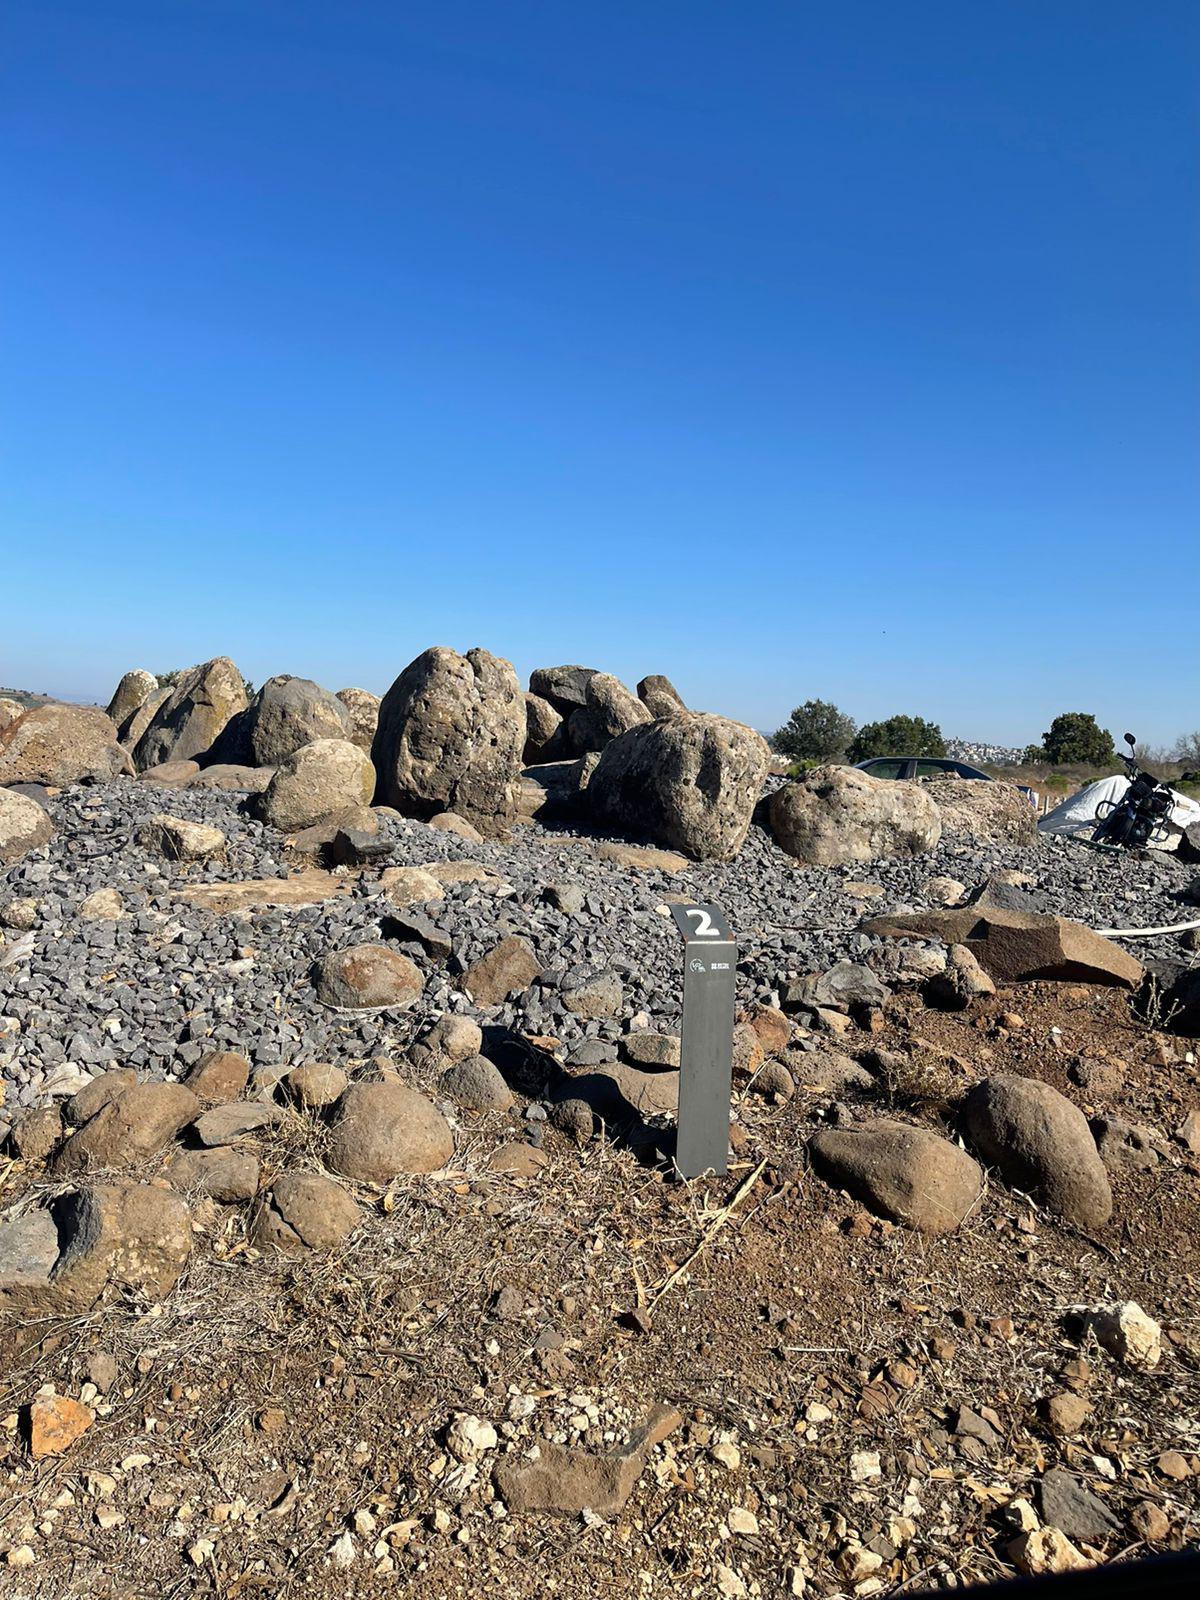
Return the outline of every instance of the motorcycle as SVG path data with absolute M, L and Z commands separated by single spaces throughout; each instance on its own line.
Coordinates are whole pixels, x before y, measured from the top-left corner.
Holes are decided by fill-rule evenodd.
M 1127 731 L 1123 740 L 1131 747 L 1128 754 L 1120 753 L 1130 785 L 1117 802 L 1103 802 L 1091 840 L 1092 844 L 1107 850 L 1134 849 L 1161 842 L 1166 838 L 1164 826 L 1175 804 L 1175 799 L 1168 784 L 1140 768 L 1136 758 L 1136 739 Z M 1195 782 L 1197 774 L 1185 773 L 1177 782 Z

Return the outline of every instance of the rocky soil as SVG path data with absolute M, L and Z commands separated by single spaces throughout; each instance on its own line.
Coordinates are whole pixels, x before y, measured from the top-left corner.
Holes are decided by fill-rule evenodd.
M 533 821 L 497 837 L 381 811 L 346 863 L 257 819 L 242 794 L 119 777 L 46 795 L 55 834 L 0 871 L 0 1350 L 0 1566 L 8 1593 L 358 1595 L 511 1591 L 872 1596 L 1131 1557 L 1194 1543 L 1200 1506 L 1200 1069 L 1174 1018 L 1103 981 L 995 983 L 986 952 L 864 933 L 863 918 L 955 905 L 980 884 L 1098 929 L 1183 921 L 1196 869 L 1162 858 L 1106 859 L 1066 841 L 989 845 L 947 830 L 927 855 L 803 867 L 756 822 L 733 860 L 700 862 Z M 670 1173 L 681 956 L 670 900 L 720 904 L 740 942 L 730 1175 L 683 1184 Z M 1140 958 L 1188 955 L 1171 935 L 1124 946 Z

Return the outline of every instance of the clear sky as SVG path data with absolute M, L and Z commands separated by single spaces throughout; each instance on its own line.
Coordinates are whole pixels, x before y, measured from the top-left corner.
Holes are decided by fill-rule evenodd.
M 165 670 L 225 652 L 255 681 L 280 670 L 380 691 L 426 645 L 484 646 L 529 669 L 576 659 L 624 677 L 666 671 L 691 703 L 771 728 L 808 696 L 834 699 L 861 721 L 899 711 L 934 717 L 947 733 L 1023 745 L 1069 708 L 1157 744 L 1200 724 L 1200 342 L 1198 220 L 1200 9 L 1193 0 L 480 0 L 7 0 L 2 51 L 3 360 L 0 684 L 103 699 L 128 666 Z

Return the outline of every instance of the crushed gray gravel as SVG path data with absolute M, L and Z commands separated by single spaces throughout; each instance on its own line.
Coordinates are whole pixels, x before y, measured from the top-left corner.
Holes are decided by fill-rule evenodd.
M 393 845 L 387 866 L 473 860 L 493 870 L 501 883 L 448 883 L 444 898 L 420 909 L 451 942 L 451 956 L 438 959 L 439 941 L 397 940 L 406 914 L 391 904 L 374 867 L 355 879 L 350 892 L 315 906 L 219 916 L 178 898 L 182 886 L 287 875 L 293 867 L 278 833 L 242 813 L 240 795 L 210 790 L 166 790 L 123 778 L 109 784 L 73 787 L 46 802 L 57 828 L 53 840 L 0 875 L 0 919 L 10 901 L 32 898 L 40 903 L 29 931 L 0 929 L 0 1077 L 8 1086 L 0 1126 L 17 1110 L 67 1092 L 109 1065 L 131 1066 L 148 1076 L 182 1075 L 210 1048 L 237 1049 L 259 1070 L 307 1061 L 349 1062 L 400 1052 L 436 1016 L 451 1010 L 561 1039 L 570 1061 L 593 1062 L 615 1058 L 617 1041 L 633 1022 L 669 1032 L 678 1026 L 680 949 L 663 901 L 684 896 L 722 906 L 740 941 L 740 999 L 771 999 L 785 978 L 863 955 L 875 942 L 857 930 L 860 918 L 880 910 L 929 906 L 923 887 L 929 879 L 948 875 L 971 887 L 1002 868 L 1028 873 L 1050 908 L 1094 927 L 1154 926 L 1188 916 L 1182 896 L 1196 871 L 1170 858 L 1103 857 L 1074 842 L 1049 838 L 1025 849 L 948 836 L 927 856 L 824 869 L 798 867 L 756 826 L 734 862 L 695 864 L 679 874 L 627 869 L 595 858 L 569 835 L 529 825 L 503 843 L 466 843 L 450 833 L 382 814 L 379 833 Z M 319 1004 L 309 981 L 314 960 L 333 947 L 388 940 L 412 958 L 426 976 L 424 994 L 410 1011 L 336 1012 Z M 477 1009 L 456 986 L 456 976 L 508 932 L 531 940 L 544 972 L 526 994 L 503 1006 Z M 189 865 L 154 857 L 135 840 L 139 824 L 160 811 L 222 829 L 228 841 L 223 857 Z M 615 974 L 623 996 L 617 1015 L 584 1017 L 565 1007 L 559 991 L 587 972 Z M 118 922 L 80 918 L 81 902 L 101 887 L 119 891 L 126 913 Z M 1169 935 L 1132 945 L 1141 959 L 1180 954 L 1177 939 Z M 846 883 L 877 884 L 883 893 L 869 901 L 847 894 Z M 580 894 L 554 894 L 553 885 L 572 885 Z

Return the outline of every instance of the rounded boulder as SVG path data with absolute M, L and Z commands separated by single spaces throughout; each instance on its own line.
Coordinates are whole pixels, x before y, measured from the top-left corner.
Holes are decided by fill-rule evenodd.
M 363 750 L 346 738 L 320 738 L 290 753 L 277 768 L 267 788 L 256 798 L 255 811 L 260 820 L 284 832 L 298 832 L 350 808 L 369 805 L 375 792 L 375 769 Z
M 318 961 L 314 970 L 314 984 L 318 998 L 326 1005 L 343 1008 L 409 1007 L 423 990 L 424 981 L 420 970 L 411 959 L 385 946 L 362 944 L 328 953 Z
M 1012 1185 L 1024 1191 L 1069 1222 L 1085 1228 L 1099 1228 L 1109 1221 L 1112 1211 L 1112 1196 L 1108 1176 L 1084 1112 L 1051 1086 L 1036 1079 L 1004 1074 L 983 1080 L 967 1095 L 963 1108 L 963 1126 L 971 1146 Z
M 405 1085 L 393 1082 L 353 1083 L 339 1099 L 335 1112 L 327 1163 L 333 1171 L 357 1181 L 384 1184 L 399 1174 L 417 1174 L 435 1171 L 446 1165 L 454 1154 L 453 1135 L 443 1116 L 427 1097 Z
M 937 805 L 918 784 L 875 779 L 853 767 L 823 766 L 773 793 L 768 807 L 772 831 L 781 849 L 806 864 L 827 866 L 892 857 L 914 856 L 933 850 L 941 836 L 941 817 Z
M 586 790 L 592 816 L 602 824 L 700 860 L 728 860 L 737 854 L 746 836 L 769 764 L 769 752 L 763 736 L 745 726 L 711 714 L 683 713 L 639 725 L 611 740 L 601 755 Z

